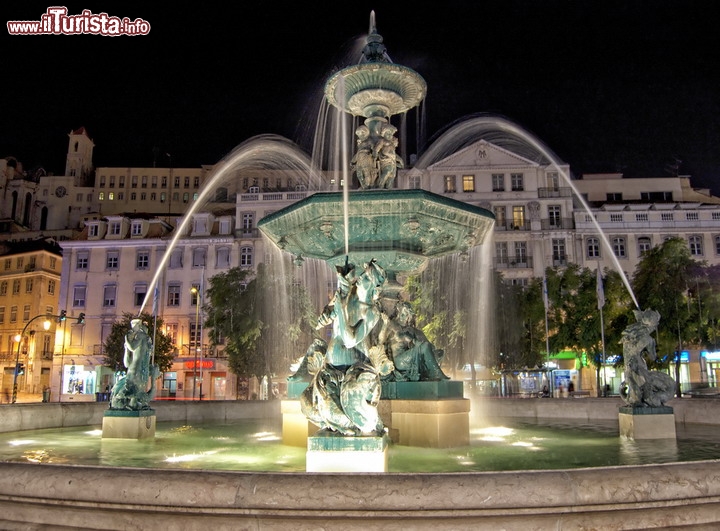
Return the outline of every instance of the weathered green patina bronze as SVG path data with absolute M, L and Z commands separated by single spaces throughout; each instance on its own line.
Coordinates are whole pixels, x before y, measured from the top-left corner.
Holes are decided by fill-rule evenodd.
M 153 398 L 155 393 L 155 377 L 157 373 L 157 367 L 151 364 L 152 341 L 148 333 L 148 329 L 141 319 L 132 319 L 131 324 L 131 330 L 126 334 L 125 343 L 124 365 L 128 368 L 126 374 L 117 381 L 112 390 L 110 402 L 110 409 L 117 410 L 127 410 L 136 411 L 150 409 L 150 402 Z
M 386 431 L 376 409 L 385 384 L 391 386 L 405 385 L 409 382 L 443 382 L 448 379 L 440 367 L 443 355 L 415 325 L 410 306 L 397 298 L 402 277 L 421 272 L 431 259 L 466 252 L 485 241 L 494 224 L 494 216 L 488 210 L 419 189 L 393 190 L 395 178 L 403 163 L 396 153 L 396 128 L 388 121 L 392 115 L 404 112 L 418 105 L 425 95 L 426 87 L 423 78 L 410 69 L 390 62 L 371 14 L 370 31 L 360 64 L 337 71 L 326 83 L 325 94 L 330 105 L 366 120 L 356 129 L 357 149 L 351 164 L 361 189 L 351 191 L 346 199 L 341 193 L 316 193 L 261 220 L 257 226 L 278 247 L 296 256 L 296 263 L 303 257 L 325 260 L 337 270 L 338 287 L 332 299 L 318 320 L 318 329 L 332 325 L 330 341 L 317 338 L 310 346 L 290 382 L 309 382 L 300 396 L 301 409 L 308 419 L 321 428 L 347 436 L 380 435 Z
M 627 405 L 635 407 L 661 407 L 674 396 L 675 382 L 669 375 L 662 372 L 649 370 L 643 355 L 644 350 L 653 360 L 657 358 L 655 341 L 651 334 L 657 327 L 660 317 L 659 312 L 652 310 L 634 310 L 637 323 L 628 326 L 623 332 L 621 342 L 623 346 L 624 366 L 626 379 L 621 386 L 621 396 Z

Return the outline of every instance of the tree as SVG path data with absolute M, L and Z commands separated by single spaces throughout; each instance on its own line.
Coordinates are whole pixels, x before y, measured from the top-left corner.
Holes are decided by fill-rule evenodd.
M 633 289 L 637 296 L 640 307 L 644 309 L 652 309 L 660 312 L 661 320 L 658 329 L 658 352 L 675 352 L 675 377 L 677 385 L 677 396 L 681 394 L 679 372 L 680 368 L 679 357 L 685 341 L 697 340 L 697 335 L 688 335 L 697 330 L 697 306 L 689 302 L 689 280 L 704 265 L 692 258 L 686 241 L 680 238 L 671 238 L 645 253 L 637 268 L 633 277 Z M 669 363 L 671 356 L 666 356 L 665 364 Z
M 159 316 L 156 323 L 152 315 L 144 312 L 139 315 L 124 312 L 121 320 L 114 322 L 110 333 L 104 343 L 104 355 L 103 364 L 117 372 L 125 372 L 124 359 L 125 348 L 124 350 L 125 337 L 131 327 L 131 320 L 139 318 L 147 325 L 150 337 L 154 342 L 154 362 L 160 371 L 164 372 L 171 369 L 174 357 L 174 346 L 170 337 L 163 333 L 163 320 Z
M 213 345 L 225 344 L 230 370 L 239 377 L 255 377 L 259 380 L 266 376 L 270 378 L 288 372 L 292 361 L 302 355 L 312 339 L 316 314 L 306 290 L 291 274 L 283 274 L 264 264 L 260 264 L 255 272 L 246 269 L 234 268 L 211 277 L 207 294 L 207 304 L 203 307 L 206 317 L 204 324 Z

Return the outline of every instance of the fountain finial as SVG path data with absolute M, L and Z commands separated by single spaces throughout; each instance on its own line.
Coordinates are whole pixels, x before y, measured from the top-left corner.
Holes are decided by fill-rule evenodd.
M 377 33 L 375 17 L 375 12 L 371 10 L 368 36 L 366 40 L 366 45 L 363 49 L 360 63 L 365 63 L 369 62 L 376 63 L 380 62 L 385 63 L 393 63 L 387 53 L 386 48 L 383 44 L 383 37 Z

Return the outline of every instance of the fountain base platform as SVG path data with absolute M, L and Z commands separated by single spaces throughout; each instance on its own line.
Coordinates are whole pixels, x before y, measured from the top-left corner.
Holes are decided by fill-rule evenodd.
M 619 408 L 619 432 L 620 436 L 635 440 L 648 439 L 676 439 L 676 434 L 675 419 L 673 408 L 668 406 L 656 407 L 624 406 Z
M 378 406 L 378 412 L 383 422 L 388 429 L 388 435 L 394 444 L 428 448 L 448 448 L 468 446 L 470 436 L 470 400 L 462 398 L 462 382 L 441 381 L 437 382 L 388 382 L 395 398 L 382 398 Z M 283 400 L 281 404 L 283 444 L 303 448 L 318 427 L 309 422 L 301 410 L 299 400 Z M 383 383 L 383 397 L 386 389 Z
M 154 437 L 156 429 L 156 417 L 155 410 L 151 409 L 138 411 L 120 410 L 114 410 L 110 409 L 104 412 L 102 427 L 102 438 L 131 439 L 145 439 Z
M 334 432 L 322 430 L 307 438 L 306 472 L 349 472 L 353 473 L 366 472 L 388 472 L 388 447 L 389 441 L 387 436 L 367 436 L 347 437 Z

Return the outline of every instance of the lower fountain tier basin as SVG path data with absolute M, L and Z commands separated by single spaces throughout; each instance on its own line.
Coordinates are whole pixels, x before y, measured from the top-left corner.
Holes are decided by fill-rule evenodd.
M 343 265 L 347 256 L 351 263 L 362 264 L 374 259 L 387 271 L 392 273 L 413 274 L 421 271 L 430 259 L 464 252 L 483 243 L 494 224 L 494 215 L 486 209 L 457 201 L 422 190 L 357 190 L 349 193 L 347 205 L 348 225 L 347 254 L 346 247 L 344 202 L 342 193 L 317 193 L 261 219 L 257 227 L 280 248 L 297 256 L 320 259 L 334 265 Z

